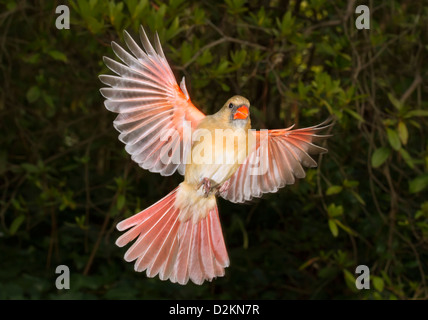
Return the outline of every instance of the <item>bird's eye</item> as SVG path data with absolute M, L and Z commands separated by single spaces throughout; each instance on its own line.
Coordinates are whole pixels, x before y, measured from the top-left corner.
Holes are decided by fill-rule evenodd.
M 234 106 L 231 102 L 229 105 L 229 108 L 233 108 Z

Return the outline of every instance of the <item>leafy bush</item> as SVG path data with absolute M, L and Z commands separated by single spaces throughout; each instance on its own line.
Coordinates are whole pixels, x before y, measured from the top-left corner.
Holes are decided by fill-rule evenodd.
M 167 2 L 143 0 L 105 1 L 68 1 L 72 23 L 69 30 L 55 28 L 57 1 L 3 1 L 0 19 L 2 30 L 0 57 L 1 61 L 0 122 L 2 130 L 0 156 L 1 191 L 0 228 L 0 299 L 70 299 L 218 298 L 303 299 L 428 299 L 428 203 L 427 84 L 427 38 L 428 8 L 422 4 L 388 0 L 371 8 L 370 30 L 355 29 L 355 2 L 317 0 L 263 1 L 229 0 L 222 2 L 171 0 Z M 235 205 L 219 199 L 222 223 L 231 261 L 225 277 L 200 286 L 190 284 L 183 287 L 133 272 L 133 265 L 123 261 L 124 250 L 115 246 L 117 222 L 152 204 L 181 182 L 182 176 L 163 177 L 143 170 L 130 160 L 111 125 L 115 116 L 104 109 L 97 75 L 109 73 L 102 61 L 102 56 L 113 56 L 110 41 L 123 42 L 123 29 L 135 35 L 140 24 L 159 35 L 165 51 L 178 80 L 184 75 L 193 102 L 208 114 L 216 112 L 231 95 L 242 94 L 252 102 L 252 123 L 255 128 L 283 128 L 295 123 L 300 127 L 318 124 L 331 113 L 337 119 L 327 143 L 329 153 L 318 158 L 319 168 L 308 170 L 305 179 L 248 205 Z M 69 265 L 71 273 L 71 290 L 55 289 L 55 267 L 61 264 Z M 355 290 L 355 267 L 362 264 L 367 265 L 371 273 L 371 290 Z

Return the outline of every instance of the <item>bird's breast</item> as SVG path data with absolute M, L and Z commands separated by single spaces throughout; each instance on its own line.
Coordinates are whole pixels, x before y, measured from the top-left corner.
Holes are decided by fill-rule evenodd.
M 208 126 L 202 126 L 197 129 L 193 136 L 193 143 L 186 168 L 185 179 L 186 182 L 197 185 L 202 179 L 207 178 L 213 181 L 216 185 L 220 185 L 230 178 L 247 157 L 252 145 L 252 139 L 249 139 L 248 130 L 243 128 L 211 128 Z

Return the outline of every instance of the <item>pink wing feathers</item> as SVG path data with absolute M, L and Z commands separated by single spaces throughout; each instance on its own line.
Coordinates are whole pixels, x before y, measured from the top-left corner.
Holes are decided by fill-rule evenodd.
M 256 132 L 256 143 L 254 149 L 227 182 L 228 186 L 220 194 L 223 198 L 232 202 L 239 203 L 251 200 L 254 197 L 261 197 L 263 193 L 272 193 L 288 184 L 293 184 L 296 178 L 304 178 L 305 174 L 302 165 L 306 167 L 316 167 L 317 163 L 313 160 L 309 154 L 318 154 L 327 152 L 327 149 L 318 146 L 312 143 L 317 140 L 329 137 L 328 135 L 318 135 L 317 133 L 331 125 L 325 125 L 331 120 L 328 120 L 318 125 L 300 129 L 292 130 L 292 127 L 286 129 L 259 131 Z
M 185 125 L 193 130 L 197 124 L 205 115 L 192 104 L 188 95 L 183 78 L 180 88 L 165 57 L 157 33 L 155 37 L 155 50 L 150 43 L 142 27 L 139 32 L 145 53 L 125 30 L 124 39 L 133 56 L 113 41 L 112 49 L 123 64 L 104 56 L 104 61 L 108 68 L 119 76 L 101 75 L 99 80 L 112 87 L 100 89 L 101 94 L 106 98 L 105 107 L 112 112 L 119 113 L 114 122 L 115 128 L 120 132 L 119 140 L 126 144 L 125 148 L 133 160 L 143 168 L 153 172 L 158 172 L 162 175 L 171 175 L 178 169 L 179 173 L 184 174 L 186 154 L 189 150 L 191 145 L 191 136 L 185 135 Z

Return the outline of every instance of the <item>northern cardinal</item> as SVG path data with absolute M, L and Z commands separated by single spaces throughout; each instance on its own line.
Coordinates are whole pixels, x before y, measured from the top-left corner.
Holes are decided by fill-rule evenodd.
M 224 275 L 229 259 L 223 237 L 216 201 L 217 195 L 236 203 L 242 203 L 295 182 L 295 178 L 303 178 L 306 174 L 301 166 L 316 167 L 316 162 L 308 155 L 328 152 L 325 148 L 313 144 L 314 140 L 327 137 L 316 133 L 327 127 L 326 122 L 308 128 L 292 130 L 292 126 L 286 129 L 259 131 L 250 131 L 250 102 L 242 96 L 235 96 L 229 99 L 217 113 L 206 116 L 191 103 L 183 78 L 179 87 L 161 48 L 159 37 L 155 35 L 155 50 L 151 45 L 142 26 L 139 34 L 145 51 L 140 48 L 128 33 L 124 30 L 124 39 L 132 55 L 112 41 L 112 49 L 123 64 L 104 56 L 104 61 L 108 68 L 119 76 L 101 75 L 100 80 L 111 87 L 99 89 L 105 98 L 105 108 L 118 114 L 113 126 L 120 132 L 119 140 L 126 144 L 125 148 L 133 160 L 143 168 L 167 176 L 178 170 L 184 177 L 184 181 L 166 196 L 148 208 L 118 223 L 116 228 L 120 231 L 128 230 L 117 239 L 116 243 L 120 248 L 137 238 L 124 257 L 127 262 L 136 260 L 134 269 L 140 272 L 145 270 L 149 278 L 159 274 L 160 279 L 185 284 L 190 280 L 198 285 Z M 231 134 L 234 138 L 212 157 L 213 161 L 196 161 L 215 150 L 214 145 L 227 139 Z M 210 140 L 218 130 L 227 130 L 227 134 L 216 141 Z M 252 171 L 256 164 L 262 164 L 260 170 Z M 185 134 L 190 130 L 192 134 Z

